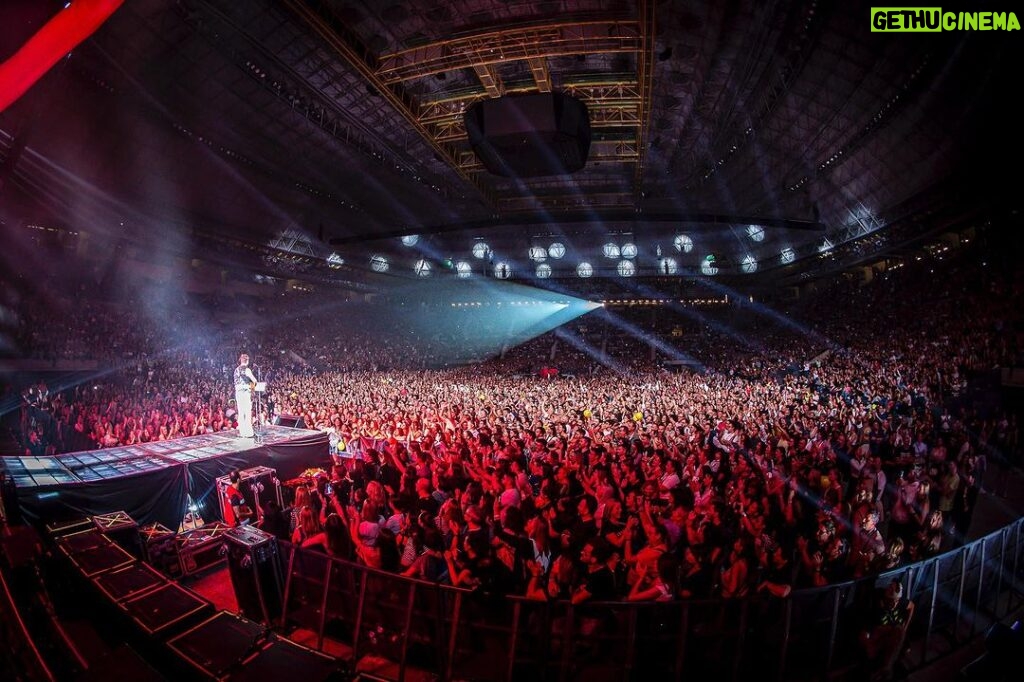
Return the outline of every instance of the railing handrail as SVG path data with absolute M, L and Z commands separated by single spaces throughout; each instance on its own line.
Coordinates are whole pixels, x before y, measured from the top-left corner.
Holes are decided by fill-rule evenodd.
M 569 679 L 578 664 L 574 651 L 603 657 L 598 665 L 615 667 L 627 681 L 652 674 L 677 677 L 710 675 L 707 666 L 729 659 L 724 676 L 738 681 L 759 670 L 780 680 L 792 677 L 830 679 L 856 678 L 871 666 L 888 665 L 905 656 L 909 671 L 933 663 L 942 653 L 934 648 L 940 634 L 952 649 L 960 648 L 987 627 L 1023 604 L 1020 571 L 1024 566 L 1024 518 L 1018 518 L 1004 527 L 941 554 L 861 579 L 794 591 L 782 598 L 759 592 L 739 598 L 706 597 L 653 601 L 602 601 L 534 600 L 522 595 L 489 595 L 489 601 L 469 601 L 466 596 L 474 591 L 392 573 L 285 543 L 288 567 L 280 615 L 282 628 L 290 621 L 316 630 L 318 650 L 324 643 L 327 619 L 339 619 L 350 626 L 347 645 L 356 662 L 369 650 L 393 657 L 400 681 L 411 664 L 410 648 L 426 642 L 437 657 L 424 664 L 445 681 L 464 676 L 459 651 L 471 653 L 484 637 L 494 640 L 503 657 L 504 680 L 538 674 L 540 680 Z M 893 579 L 904 587 L 903 597 L 916 603 L 915 615 L 903 625 L 898 652 L 890 652 L 881 664 L 859 645 L 856 633 L 863 632 L 879 601 L 879 589 Z M 367 589 L 370 576 L 386 581 L 374 596 Z M 674 650 L 673 660 L 649 658 L 652 645 L 661 653 Z M 388 645 L 373 637 L 374 627 L 389 630 Z M 316 562 L 297 569 L 297 557 L 316 556 Z M 309 624 L 306 604 L 316 606 L 316 624 Z M 334 605 L 328 607 L 331 592 L 336 593 Z
M 1016 526 L 1024 524 L 1024 516 L 994 531 L 962 545 L 933 556 L 857 579 L 831 583 L 821 586 L 795 589 L 785 597 L 769 597 L 765 595 L 751 594 L 735 598 L 713 597 L 677 597 L 667 602 L 613 600 L 585 602 L 589 608 L 599 606 L 617 608 L 685 602 L 695 605 L 722 603 L 735 603 L 743 601 L 788 600 L 830 593 L 838 589 L 851 588 L 870 582 L 877 582 L 891 576 L 901 575 L 909 570 L 923 567 L 970 549 L 978 544 L 995 538 Z M 373 567 L 354 561 L 332 556 L 323 552 L 298 546 L 286 541 L 279 541 L 284 549 L 293 548 L 306 554 L 348 566 L 358 571 L 405 583 L 415 583 L 423 587 L 467 594 L 474 594 L 475 590 L 402 575 Z M 502 596 L 512 601 L 525 602 L 568 603 L 567 599 L 551 600 L 533 600 L 523 595 L 511 594 Z

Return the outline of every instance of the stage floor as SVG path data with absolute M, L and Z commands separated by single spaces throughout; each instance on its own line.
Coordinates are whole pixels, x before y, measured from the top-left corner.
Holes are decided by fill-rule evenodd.
M 240 438 L 235 430 L 164 441 L 45 457 L 7 457 L 3 462 L 16 487 L 18 507 L 24 518 L 38 525 L 60 520 L 88 517 L 117 511 L 124 512 L 138 525 L 158 523 L 169 528 L 178 528 L 190 501 L 198 504 L 205 514 L 218 506 L 216 480 L 232 471 L 261 467 L 272 469 L 281 480 L 291 479 L 310 466 L 320 466 L 329 459 L 329 440 L 326 432 L 269 425 L 264 429 L 259 442 L 251 438 Z
M 232 430 L 162 441 L 71 453 L 49 457 L 5 457 L 3 462 L 18 489 L 59 486 L 114 479 L 243 452 L 263 446 L 272 446 L 307 440 L 324 435 L 318 431 L 267 425 L 263 430 L 260 444 L 249 438 L 240 438 L 236 429 Z

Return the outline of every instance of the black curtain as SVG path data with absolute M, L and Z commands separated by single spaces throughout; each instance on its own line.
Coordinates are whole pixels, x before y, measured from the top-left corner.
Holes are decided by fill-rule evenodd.
M 18 489 L 18 502 L 27 519 L 38 524 L 124 510 L 140 525 L 158 522 L 176 531 L 185 513 L 188 493 L 200 508 L 199 514 L 206 520 L 220 519 L 220 511 L 215 486 L 216 479 L 234 470 L 262 466 L 274 469 L 282 481 L 296 477 L 304 469 L 329 463 L 329 441 L 326 433 L 318 432 L 298 440 L 271 445 L 262 445 L 252 450 L 224 455 L 214 458 L 108 480 L 52 486 Z
M 330 462 L 328 437 L 326 433 L 319 432 L 303 439 L 271 445 L 261 445 L 255 449 L 237 453 L 221 455 L 217 458 L 188 463 L 186 477 L 188 491 L 199 508 L 200 515 L 206 520 L 221 518 L 220 505 L 216 489 L 216 479 L 229 474 L 234 469 L 242 470 L 261 466 L 274 469 L 279 479 L 283 481 L 294 478 L 305 469 L 324 465 Z
M 174 466 L 163 469 L 107 480 L 69 485 L 19 489 L 18 494 L 19 503 L 23 512 L 30 521 L 48 523 L 55 520 L 78 518 L 123 510 L 140 525 L 158 522 L 174 530 L 178 528 L 185 511 L 186 501 L 185 466 Z

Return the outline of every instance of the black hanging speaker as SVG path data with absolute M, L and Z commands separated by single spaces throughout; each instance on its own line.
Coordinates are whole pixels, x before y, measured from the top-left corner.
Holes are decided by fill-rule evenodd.
M 303 417 L 294 415 L 284 414 L 280 414 L 273 419 L 273 424 L 276 425 L 293 428 L 298 428 L 302 429 L 306 427 Z
M 464 121 L 470 143 L 475 153 L 487 170 L 494 174 L 507 177 L 525 177 L 569 174 L 583 168 L 588 158 L 591 140 L 588 110 L 584 102 L 563 93 L 553 92 L 512 95 L 480 101 L 465 111 Z

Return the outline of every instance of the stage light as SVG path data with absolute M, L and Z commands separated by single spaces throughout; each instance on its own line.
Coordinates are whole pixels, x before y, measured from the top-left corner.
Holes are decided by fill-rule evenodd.
M 578 277 L 583 278 L 590 278 L 593 274 L 593 269 L 592 265 L 588 262 L 581 262 L 577 267 L 577 273 Z
M 431 266 L 429 262 L 424 259 L 420 259 L 415 263 L 414 267 L 414 271 L 418 277 L 429 277 L 431 273 Z
M 678 269 L 677 261 L 673 258 L 665 257 L 658 260 L 658 270 L 660 274 L 671 275 L 676 273 Z
M 552 272 L 551 266 L 545 263 L 541 263 L 543 264 L 538 265 L 536 271 L 536 277 L 544 279 L 551 277 Z
M 674 237 L 673 244 L 677 251 L 685 253 L 690 253 L 693 249 L 694 244 L 692 238 L 685 234 L 680 234 Z
M 819 253 L 826 253 L 832 250 L 834 246 L 832 242 L 827 238 L 819 245 L 818 249 Z
M 701 263 L 701 270 L 702 274 L 706 275 L 711 276 L 718 274 L 719 270 L 714 264 L 713 256 L 710 260 L 706 259 Z
M 406 235 L 401 238 L 402 244 L 408 247 L 414 246 L 418 243 L 419 239 L 419 235 Z
M 389 269 L 389 263 L 386 257 L 379 255 L 373 255 L 370 260 L 371 269 L 375 272 L 383 273 Z
M 331 266 L 339 267 L 344 264 L 344 260 L 338 253 L 334 252 L 327 257 L 326 262 Z
M 494 275 L 499 279 L 507 279 L 511 276 L 512 272 L 511 268 L 508 263 L 502 261 L 494 266 Z
M 556 259 L 561 259 L 565 254 L 566 250 L 564 244 L 559 242 L 555 242 L 550 245 L 548 249 L 548 254 L 551 258 Z
M 617 270 L 619 275 L 623 277 L 631 277 L 635 272 L 635 267 L 632 261 L 627 260 L 623 260 L 618 263 Z
M 787 247 L 782 250 L 780 254 L 780 261 L 784 264 L 792 263 L 795 259 L 795 252 L 793 248 Z
M 747 228 L 747 236 L 753 241 L 758 243 L 764 241 L 765 237 L 765 230 L 762 226 L 756 225 L 749 225 Z
M 455 264 L 456 273 L 458 278 L 462 279 L 466 279 L 472 276 L 472 270 L 471 266 L 468 262 L 464 261 L 460 261 Z
M 530 259 L 539 262 L 545 260 L 547 257 L 547 251 L 544 247 L 538 246 L 533 246 L 529 248 L 528 255 Z
M 754 256 L 749 254 L 741 261 L 741 267 L 744 273 L 750 274 L 755 272 L 758 267 L 758 263 Z
M 627 243 L 622 246 L 620 251 L 622 257 L 628 259 L 632 259 L 636 257 L 638 252 L 636 245 L 632 243 Z
M 484 242 L 478 242 L 473 245 L 472 250 L 473 256 L 479 259 L 482 259 L 486 257 L 489 251 L 488 245 Z
M 621 253 L 619 246 L 614 243 L 610 242 L 603 245 L 603 252 L 606 257 L 612 259 L 619 258 Z

